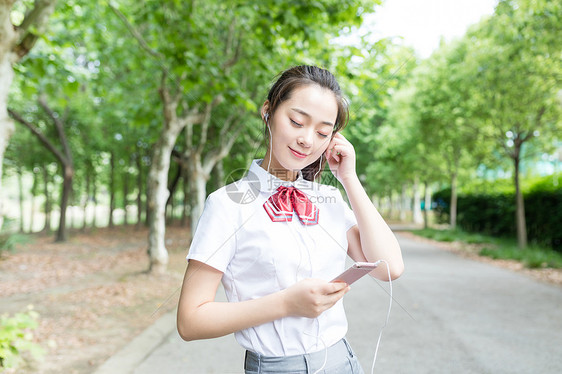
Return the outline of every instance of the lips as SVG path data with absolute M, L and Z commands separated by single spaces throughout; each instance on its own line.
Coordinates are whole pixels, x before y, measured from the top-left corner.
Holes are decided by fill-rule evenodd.
M 307 157 L 308 155 L 301 153 L 295 150 L 290 147 L 289 148 L 293 154 L 294 155 L 297 157 L 302 159 L 303 158 Z

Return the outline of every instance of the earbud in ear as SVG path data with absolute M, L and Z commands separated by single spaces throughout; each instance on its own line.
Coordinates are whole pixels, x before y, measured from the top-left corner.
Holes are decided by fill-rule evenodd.
M 267 113 L 264 114 L 264 119 L 267 124 L 269 125 L 268 121 L 269 119 L 269 114 Z

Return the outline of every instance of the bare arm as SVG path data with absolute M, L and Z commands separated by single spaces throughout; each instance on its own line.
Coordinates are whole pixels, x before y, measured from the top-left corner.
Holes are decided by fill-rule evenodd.
M 375 262 L 382 259 L 388 263 L 390 270 L 390 277 L 394 279 L 399 277 L 404 269 L 401 251 L 398 241 L 387 224 L 372 203 L 360 182 L 355 169 L 355 152 L 351 143 L 338 132 L 333 138 L 327 150 L 327 158 L 330 168 L 344 187 L 358 224 L 347 231 L 348 246 L 348 254 L 356 261 L 364 261 Z M 370 274 L 380 280 L 388 280 L 388 274 L 385 266 L 380 266 Z
M 184 340 L 207 339 L 226 335 L 247 328 L 255 326 L 291 315 L 309 317 L 315 317 L 335 304 L 350 289 L 343 283 L 329 283 L 325 281 L 313 279 L 303 280 L 284 290 L 253 300 L 237 302 L 218 302 L 214 301 L 217 289 L 223 273 L 212 267 L 195 260 L 190 260 L 185 275 L 180 296 L 177 315 L 177 328 L 180 335 Z
M 387 262 L 390 268 L 390 273 L 391 279 L 396 279 L 402 274 L 404 267 L 400 247 L 396 238 L 387 224 L 371 202 L 358 179 L 346 181 L 345 188 L 357 220 L 357 225 L 348 230 L 347 234 L 348 244 L 348 254 L 356 261 L 365 261 L 374 262 L 383 259 Z M 382 264 L 369 274 L 381 280 L 388 280 L 388 273 L 386 267 Z

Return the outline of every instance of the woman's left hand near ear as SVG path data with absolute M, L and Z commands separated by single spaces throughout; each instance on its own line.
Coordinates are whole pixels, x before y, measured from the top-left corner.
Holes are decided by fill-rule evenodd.
M 341 133 L 337 133 L 332 139 L 325 153 L 329 166 L 331 171 L 341 183 L 350 178 L 356 177 L 356 154 L 353 146 Z

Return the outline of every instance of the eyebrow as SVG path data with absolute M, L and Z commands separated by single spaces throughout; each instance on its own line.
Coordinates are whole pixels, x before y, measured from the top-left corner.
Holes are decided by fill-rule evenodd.
M 304 110 L 297 108 L 292 108 L 290 109 L 301 114 L 309 118 L 311 118 L 311 115 L 304 111 Z M 323 121 L 320 123 L 334 127 L 334 125 L 332 122 L 328 121 Z

